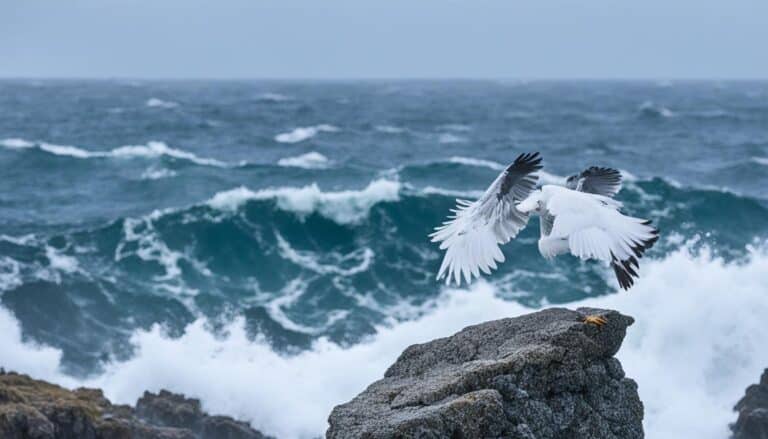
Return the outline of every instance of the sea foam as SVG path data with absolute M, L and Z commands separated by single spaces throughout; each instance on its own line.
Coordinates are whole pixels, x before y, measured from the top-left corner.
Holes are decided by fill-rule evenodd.
M 154 97 L 147 100 L 145 104 L 148 107 L 169 109 L 178 107 L 179 105 L 178 103 L 171 101 L 164 100 Z
M 163 142 L 151 141 L 143 145 L 126 145 L 106 151 L 93 151 L 69 145 L 61 145 L 42 142 L 34 142 L 23 139 L 12 138 L 0 141 L 0 145 L 10 149 L 33 148 L 58 156 L 66 156 L 80 159 L 101 158 L 134 158 L 138 157 L 153 158 L 164 156 L 192 162 L 200 165 L 220 167 L 228 167 L 227 163 L 211 158 L 200 157 L 190 152 L 170 147 Z
M 299 188 L 289 187 L 276 188 L 253 191 L 245 187 L 240 187 L 215 194 L 207 203 L 211 207 L 224 211 L 232 212 L 249 200 L 276 199 L 277 207 L 283 210 L 293 212 L 300 216 L 304 216 L 316 212 L 341 224 L 356 222 L 365 218 L 368 212 L 373 205 L 380 202 L 398 200 L 401 186 L 399 182 L 384 179 L 373 180 L 366 188 L 359 190 L 351 190 L 323 192 L 317 185 L 313 184 Z
M 275 141 L 282 143 L 297 143 L 306 140 L 315 136 L 321 132 L 336 132 L 340 129 L 332 125 L 324 124 L 314 126 L 306 127 L 298 127 L 289 132 L 279 134 L 274 137 Z
M 35 146 L 35 143 L 24 139 L 18 138 L 8 138 L 0 140 L 0 145 L 1 145 L 7 148 L 13 149 L 30 148 Z
M 131 404 L 146 389 L 154 391 L 164 388 L 201 398 L 206 410 L 244 418 L 267 433 L 287 438 L 308 438 L 323 434 L 328 414 L 334 405 L 347 401 L 379 377 L 406 346 L 452 334 L 467 325 L 498 318 L 519 315 L 533 310 L 497 297 L 493 285 L 480 280 L 468 290 L 447 289 L 420 318 L 377 329 L 376 336 L 346 349 L 322 339 L 309 350 L 290 356 L 278 355 L 264 341 L 248 339 L 243 320 L 234 320 L 225 337 L 212 335 L 203 319 L 190 324 L 180 338 L 171 338 L 158 326 L 132 335 L 137 354 L 129 361 L 107 364 L 105 374 L 82 382 L 57 372 L 61 354 L 53 349 L 22 343 L 18 325 L 9 313 L 0 309 L 0 324 L 5 367 L 68 385 L 102 386 L 110 399 Z M 768 335 L 768 328 L 764 323 L 768 310 L 764 287 L 768 282 L 768 253 L 753 247 L 747 261 L 729 264 L 705 251 L 695 256 L 684 247 L 662 259 L 645 261 L 639 281 L 632 290 L 569 304 L 567 307 L 592 306 L 613 308 L 636 318 L 618 355 L 628 375 L 637 380 L 646 411 L 644 425 L 648 437 L 667 439 L 690 437 L 713 439 L 727 436 L 728 423 L 736 418 L 731 406 L 768 363 L 764 342 Z
M 331 165 L 330 161 L 327 157 L 317 152 L 313 151 L 298 156 L 279 159 L 277 163 L 279 166 L 288 167 L 295 167 L 307 169 L 326 169 Z

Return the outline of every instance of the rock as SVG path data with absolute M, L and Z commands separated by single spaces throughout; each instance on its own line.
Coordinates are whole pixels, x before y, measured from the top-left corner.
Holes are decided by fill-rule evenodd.
M 209 416 L 202 411 L 200 401 L 196 399 L 186 398 L 182 395 L 169 392 L 162 389 L 157 395 L 147 392 L 137 401 L 136 408 L 137 415 L 148 422 L 169 427 L 190 429 L 202 438 L 231 439 L 262 439 L 267 437 L 252 429 L 247 423 L 234 420 L 230 417 L 220 416 Z
M 7 439 L 208 439 L 262 439 L 266 437 L 246 424 L 225 416 L 210 416 L 202 411 L 199 401 L 165 391 L 156 395 L 146 392 L 137 404 L 136 409 L 126 405 L 113 405 L 103 394 L 101 390 L 80 388 L 73 391 L 23 375 L 0 370 L 0 438 Z
M 518 317 L 499 320 L 468 327 L 452 336 L 407 348 L 386 372 L 384 378 L 372 384 L 352 401 L 335 407 L 329 418 L 328 438 L 459 438 L 582 439 L 592 438 L 617 439 L 642 438 L 643 405 L 638 396 L 636 383 L 625 376 L 620 363 L 614 358 L 633 319 L 613 311 L 582 308 L 576 311 L 554 308 Z M 583 316 L 596 313 L 608 319 L 603 327 L 582 323 Z
M 734 439 L 768 439 L 768 369 L 765 369 L 759 383 L 749 386 L 746 390 L 745 396 L 738 402 L 734 408 L 738 413 L 738 418 L 735 424 L 731 425 Z

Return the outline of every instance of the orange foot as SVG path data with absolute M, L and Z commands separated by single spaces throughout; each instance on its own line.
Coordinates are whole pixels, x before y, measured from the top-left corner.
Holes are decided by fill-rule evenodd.
M 590 315 L 585 317 L 582 321 L 583 323 L 588 324 L 592 324 L 598 326 L 602 326 L 606 324 L 607 323 L 607 319 L 601 316 L 597 315 Z

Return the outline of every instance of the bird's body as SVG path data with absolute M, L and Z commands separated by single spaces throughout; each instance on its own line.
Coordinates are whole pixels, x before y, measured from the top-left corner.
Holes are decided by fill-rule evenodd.
M 621 203 L 611 198 L 620 190 L 620 174 L 614 169 L 593 167 L 568 179 L 567 186 L 547 185 L 535 190 L 536 172 L 541 168 L 539 154 L 523 154 L 499 176 L 478 201 L 457 200 L 458 205 L 454 216 L 431 235 L 433 241 L 441 242 L 440 248 L 447 251 L 437 276 L 459 284 L 462 277 L 468 282 L 481 271 L 487 274 L 505 257 L 498 246 L 511 240 L 526 225 L 531 213 L 540 216 L 540 238 L 538 242 L 539 251 L 544 258 L 550 259 L 568 252 L 582 259 L 598 259 L 611 265 L 622 288 L 628 289 L 637 277 L 638 259 L 658 238 L 658 231 L 645 220 L 620 214 Z

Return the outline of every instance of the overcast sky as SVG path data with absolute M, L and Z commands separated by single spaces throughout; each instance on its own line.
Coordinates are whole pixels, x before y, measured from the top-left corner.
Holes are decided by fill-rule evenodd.
M 768 0 L 465 0 L 279 0 L 0 0 L 0 77 L 269 78 L 768 78 Z

